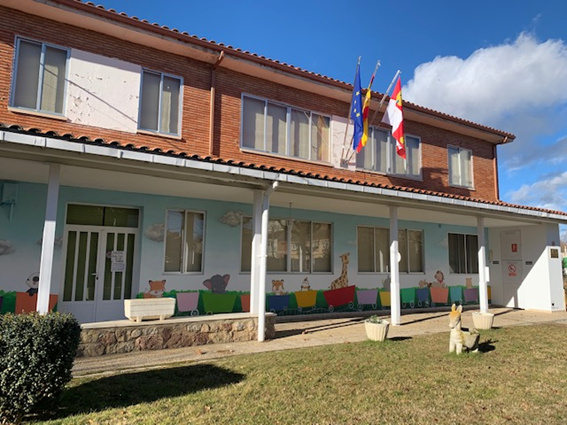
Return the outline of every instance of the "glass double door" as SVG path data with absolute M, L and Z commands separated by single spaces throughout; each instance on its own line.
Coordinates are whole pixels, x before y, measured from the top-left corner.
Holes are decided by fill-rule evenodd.
M 60 310 L 73 313 L 81 323 L 120 319 L 124 318 L 123 300 L 131 298 L 134 276 L 138 229 L 129 227 L 107 227 L 76 225 L 67 225 L 65 235 L 65 258 L 64 281 L 62 291 L 60 295 Z

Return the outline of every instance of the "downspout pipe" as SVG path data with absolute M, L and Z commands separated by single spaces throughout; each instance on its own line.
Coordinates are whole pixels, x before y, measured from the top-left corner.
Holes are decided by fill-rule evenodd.
M 265 324 L 266 302 L 266 284 L 267 262 L 268 227 L 269 221 L 269 202 L 270 196 L 277 188 L 279 184 L 276 180 L 263 192 L 262 201 L 261 240 L 260 253 L 259 257 L 260 261 L 258 297 L 258 341 L 263 342 L 265 339 Z
M 213 148 L 214 128 L 215 118 L 214 120 L 215 112 L 216 83 L 216 70 L 224 59 L 225 55 L 224 51 L 221 51 L 217 60 L 212 68 L 211 78 L 210 99 L 210 111 L 209 134 L 209 156 L 213 156 Z

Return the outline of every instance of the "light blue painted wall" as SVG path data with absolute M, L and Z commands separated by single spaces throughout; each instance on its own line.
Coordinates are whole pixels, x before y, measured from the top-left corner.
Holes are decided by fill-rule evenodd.
M 131 207 L 139 207 L 141 212 L 139 275 L 137 293 L 148 289 L 148 280 L 167 280 L 166 289 L 192 290 L 203 289 L 203 281 L 218 273 L 231 275 L 228 290 L 249 290 L 250 273 L 240 273 L 240 226 L 234 227 L 221 223 L 222 216 L 228 211 L 240 211 L 251 216 L 253 206 L 245 204 L 120 192 L 68 187 L 61 187 L 60 192 L 56 236 L 63 237 L 65 208 L 68 203 L 81 203 Z M 37 242 L 42 236 L 47 186 L 38 184 L 18 183 L 19 189 L 18 203 L 14 206 L 13 219 L 9 222 L 9 207 L 0 207 L 0 239 L 10 240 L 16 252 L 8 255 L 0 255 L 0 289 L 23 291 L 28 290 L 25 281 L 30 274 L 39 271 L 40 247 Z M 290 215 L 297 219 L 327 222 L 333 223 L 333 263 L 334 273 L 322 274 L 268 274 L 267 290 L 271 291 L 271 279 L 285 279 L 285 291 L 299 290 L 304 277 L 308 276 L 312 289 L 326 289 L 340 274 L 342 265 L 339 256 L 345 252 L 350 252 L 349 282 L 363 288 L 380 288 L 387 274 L 358 274 L 356 256 L 356 225 L 388 227 L 388 219 L 327 213 L 293 209 Z M 167 208 L 187 209 L 206 212 L 205 260 L 204 273 L 180 275 L 163 273 L 164 244 L 143 236 L 143 231 L 153 224 L 164 223 Z M 400 274 L 401 288 L 417 286 L 420 280 L 433 281 L 436 270 L 442 270 L 447 285 L 465 285 L 465 277 L 472 277 L 475 285 L 478 280 L 478 276 L 450 275 L 448 268 L 447 232 L 476 234 L 476 228 L 401 221 L 398 227 L 424 230 L 425 273 Z M 61 284 L 64 265 L 62 259 L 62 248 L 55 249 L 54 283 Z M 289 208 L 271 208 L 270 215 L 274 218 L 288 218 L 290 214 Z

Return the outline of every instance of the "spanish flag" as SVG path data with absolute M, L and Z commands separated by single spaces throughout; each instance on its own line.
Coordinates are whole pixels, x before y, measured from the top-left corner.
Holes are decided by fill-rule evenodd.
M 381 121 L 392 126 L 392 134 L 396 141 L 396 151 L 398 155 L 405 159 L 406 159 L 405 141 L 403 119 L 402 97 L 401 84 L 401 78 L 399 78 L 396 84 L 385 113 Z
M 357 148 L 357 153 L 365 146 L 368 139 L 368 135 L 369 119 L 368 117 L 369 113 L 369 109 L 371 98 L 371 88 L 374 78 L 375 74 L 373 74 L 370 81 L 365 97 L 363 104 L 362 112 L 363 122 L 363 132 L 360 143 Z

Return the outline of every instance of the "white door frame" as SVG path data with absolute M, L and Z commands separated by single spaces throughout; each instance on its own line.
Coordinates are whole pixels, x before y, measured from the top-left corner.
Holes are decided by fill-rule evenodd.
M 63 278 L 60 286 L 59 297 L 62 310 L 74 312 L 78 316 L 79 322 L 91 322 L 123 318 L 123 300 L 134 296 L 137 286 L 139 271 L 138 265 L 139 259 L 139 228 L 80 225 L 65 225 L 63 250 L 62 273 Z M 75 259 L 71 301 L 64 301 L 65 273 L 67 262 L 67 250 L 69 238 L 69 232 L 81 232 L 98 233 L 98 240 L 96 260 L 96 273 L 94 300 L 75 301 L 77 257 Z M 123 293 L 126 285 L 122 284 L 122 293 L 119 300 L 114 300 L 112 296 L 110 300 L 103 300 L 106 263 L 106 250 L 107 238 L 109 234 L 119 234 L 134 235 L 134 250 L 132 260 L 132 282 L 130 294 Z M 87 256 L 90 248 L 90 243 L 87 247 Z M 118 240 L 115 237 L 114 248 Z M 111 310 L 104 310 L 108 305 Z M 114 274 L 111 280 L 114 284 Z M 86 288 L 83 298 L 86 296 Z M 85 273 L 89 272 L 87 267 Z M 88 256 L 86 262 L 88 265 Z

